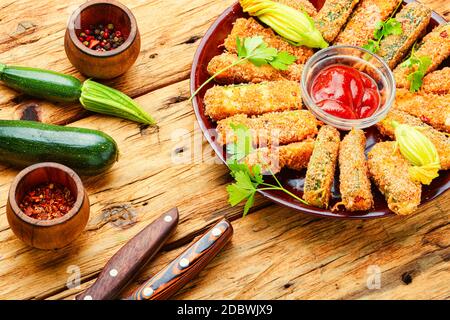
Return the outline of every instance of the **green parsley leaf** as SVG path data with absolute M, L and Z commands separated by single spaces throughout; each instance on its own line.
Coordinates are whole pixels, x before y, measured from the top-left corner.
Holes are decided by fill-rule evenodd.
M 242 125 L 238 125 L 230 124 L 237 138 L 232 148 L 227 147 L 227 151 L 233 151 L 232 155 L 232 159 L 227 161 L 231 176 L 234 178 L 235 182 L 227 186 L 228 200 L 231 206 L 234 206 L 246 200 L 244 207 L 243 215 L 245 216 L 253 205 L 255 200 L 255 193 L 259 190 L 278 190 L 284 192 L 295 199 L 305 204 L 309 204 L 302 199 L 289 191 L 283 187 L 275 176 L 274 177 L 278 185 L 274 185 L 265 183 L 262 173 L 261 165 L 254 165 L 250 167 L 245 163 L 238 162 L 243 156 L 247 156 L 252 152 L 254 152 L 251 140 L 251 133 L 249 129 Z M 265 187 L 262 189 L 257 188 L 261 185 Z M 240 138 L 244 140 L 244 143 L 240 142 Z
M 400 22 L 394 18 L 389 18 L 384 24 L 383 32 L 384 36 L 391 35 L 398 35 L 402 34 L 403 31 L 402 26 Z
M 230 160 L 234 161 L 238 161 L 244 158 L 248 155 L 253 152 L 252 137 L 252 133 L 248 128 L 241 124 L 237 125 L 233 124 L 229 124 L 234 131 L 235 138 L 235 142 L 227 145 L 227 152 L 230 156 Z
M 254 204 L 255 192 L 248 197 L 248 198 L 244 207 L 243 217 L 244 216 L 245 217 L 248 213 L 250 209 L 253 205 Z
M 423 81 L 424 74 L 420 72 L 416 71 L 412 73 L 406 78 L 410 81 L 410 91 L 412 92 L 416 92 L 421 88 Z
M 239 172 L 235 172 L 234 178 L 236 182 L 227 187 L 231 187 L 233 192 L 230 196 L 229 201 L 231 205 L 235 205 L 247 198 L 252 194 L 256 192 L 256 187 L 252 182 L 250 177 L 247 173 L 242 171 L 237 171 Z
M 383 22 L 381 21 L 377 21 L 374 33 L 374 40 L 369 40 L 367 44 L 363 45 L 363 48 L 373 53 L 379 52 L 380 47 L 380 43 L 382 39 L 389 35 L 399 35 L 403 32 L 401 23 L 396 19 L 392 17 Z
M 190 101 L 209 83 L 219 75 L 235 66 L 244 62 L 248 61 L 258 67 L 265 65 L 269 65 L 278 70 L 286 70 L 288 66 L 296 61 L 296 57 L 286 52 L 279 52 L 277 49 L 268 47 L 261 36 L 242 39 L 238 37 L 236 39 L 236 44 L 238 59 L 229 65 L 218 71 L 204 82 L 200 87 L 196 89 L 189 99 Z
M 374 53 L 378 51 L 379 49 L 379 42 L 374 40 L 369 40 L 367 44 L 363 45 L 363 48 L 369 51 Z
M 407 78 L 410 82 L 410 92 L 417 92 L 421 87 L 423 83 L 423 79 L 427 72 L 432 62 L 431 58 L 427 56 L 418 57 L 415 53 L 415 46 L 413 46 L 410 57 L 401 64 L 402 67 L 413 69 L 413 71 L 409 74 Z
M 296 57 L 288 53 L 289 52 L 282 51 L 276 56 L 274 60 L 269 62 L 270 65 L 276 69 L 284 71 L 288 69 L 288 66 L 292 64 L 296 61 Z
M 288 65 L 292 64 L 296 61 L 296 57 L 284 51 L 280 52 L 276 49 L 268 46 L 264 41 L 262 37 L 258 36 L 259 37 L 245 38 L 242 41 L 238 36 L 236 39 L 237 51 L 239 59 L 244 59 L 248 60 L 255 65 L 259 67 L 263 65 L 271 64 L 275 69 L 282 70 L 286 70 Z

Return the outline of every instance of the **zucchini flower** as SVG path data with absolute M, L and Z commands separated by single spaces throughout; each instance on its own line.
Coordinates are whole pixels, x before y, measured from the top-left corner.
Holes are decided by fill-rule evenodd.
M 240 3 L 244 11 L 249 13 L 251 16 L 255 16 L 264 23 L 269 26 L 278 34 L 286 39 L 290 43 L 297 46 L 303 45 L 312 48 L 324 48 L 328 47 L 328 43 L 324 40 L 320 31 L 316 28 L 313 20 L 307 13 L 299 11 L 293 8 L 283 4 L 268 0 L 240 0 Z
M 429 185 L 433 179 L 439 176 L 438 172 L 441 168 L 439 156 L 433 143 L 423 134 L 417 129 L 411 126 L 404 124 L 400 124 L 393 120 L 392 124 L 395 129 L 395 137 L 401 153 L 410 163 L 412 165 L 409 169 L 410 177 L 415 181 L 421 182 L 423 184 Z

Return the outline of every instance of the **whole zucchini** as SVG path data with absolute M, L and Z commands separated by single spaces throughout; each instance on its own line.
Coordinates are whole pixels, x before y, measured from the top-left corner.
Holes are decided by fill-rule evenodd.
M 0 161 L 16 166 L 23 167 L 40 162 L 57 162 L 68 166 L 83 175 L 95 175 L 103 172 L 110 168 L 118 159 L 118 148 L 116 142 L 108 135 L 99 131 L 87 129 L 44 124 L 39 122 L 15 120 L 0 120 Z
M 41 98 L 52 101 L 68 102 L 69 101 L 77 101 L 81 96 L 82 83 L 75 77 L 68 75 L 61 74 L 56 72 L 33 68 L 14 66 L 7 66 L 3 64 L 0 64 L 0 80 L 6 83 L 9 87 L 35 97 Z

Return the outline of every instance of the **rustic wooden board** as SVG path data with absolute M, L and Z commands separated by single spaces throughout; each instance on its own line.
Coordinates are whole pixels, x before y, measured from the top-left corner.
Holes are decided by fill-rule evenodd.
M 124 76 L 109 82 L 133 97 L 158 120 L 159 129 L 147 128 L 129 122 L 83 112 L 79 105 L 64 106 L 31 99 L 0 85 L 0 119 L 21 119 L 24 109 L 27 117 L 36 117 L 42 121 L 103 130 L 118 142 L 121 153 L 120 161 L 105 176 L 83 179 L 91 200 L 91 218 L 85 231 L 76 242 L 59 251 L 40 251 L 26 246 L 17 239 L 9 229 L 5 214 L 5 203 L 10 183 L 18 170 L 0 165 L 0 299 L 71 299 L 93 282 L 104 264 L 126 241 L 163 212 L 174 206 L 180 209 L 180 226 L 162 252 L 142 273 L 124 294 L 159 270 L 213 223 L 224 215 L 232 219 L 235 233 L 232 241 L 204 271 L 175 297 L 181 299 L 299 299 L 330 298 L 388 299 L 418 298 L 449 299 L 449 220 L 450 202 L 449 193 L 424 206 L 414 216 L 368 221 L 342 221 L 306 216 L 275 205 L 259 196 L 250 216 L 241 219 L 242 208 L 230 208 L 224 186 L 231 181 L 226 168 L 218 162 L 199 130 L 191 106 L 187 101 L 189 68 L 199 39 L 213 21 L 234 0 L 156 1 L 122 0 L 135 13 L 142 35 L 142 52 L 135 66 Z M 63 37 L 66 20 L 73 9 L 83 1 L 47 2 L 8 0 L 0 3 L 0 62 L 49 68 L 81 77 L 66 59 L 63 47 Z M 450 6 L 445 0 L 425 1 L 438 12 L 450 17 Z M 67 282 L 75 266 L 81 271 L 81 287 L 68 289 Z M 373 270 L 380 271 L 380 289 L 368 289 L 367 283 Z

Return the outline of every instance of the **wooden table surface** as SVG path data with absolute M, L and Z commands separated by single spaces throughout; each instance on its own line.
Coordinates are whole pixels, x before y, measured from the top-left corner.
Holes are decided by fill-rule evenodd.
M 449 192 L 422 207 L 412 216 L 363 221 L 323 219 L 294 212 L 258 196 L 250 215 L 242 219 L 242 207 L 233 208 L 228 205 L 225 187 L 231 180 L 226 167 L 218 162 L 198 128 L 192 107 L 188 102 L 190 69 L 193 56 L 202 36 L 219 14 L 236 0 L 121 0 L 135 13 L 142 36 L 142 50 L 137 62 L 125 75 L 107 83 L 135 98 L 158 122 L 159 130 L 143 127 L 131 122 L 86 112 L 77 104 L 67 105 L 50 103 L 26 97 L 0 85 L 0 119 L 34 118 L 39 121 L 102 130 L 112 136 L 118 143 L 121 153 L 120 161 L 105 175 L 83 179 L 91 200 L 91 216 L 86 229 L 77 240 L 65 248 L 54 251 L 41 251 L 24 245 L 10 230 L 5 213 L 5 206 L 9 185 L 19 170 L 0 165 L 0 299 L 70 299 L 93 283 L 106 262 L 118 249 L 156 217 L 176 205 L 180 212 L 180 223 L 176 232 L 158 255 L 124 292 L 132 289 L 166 265 L 223 215 L 231 219 L 235 232 L 233 239 L 199 276 L 176 295 L 177 299 L 360 299 L 450 299 L 450 255 Z M 83 77 L 71 66 L 64 52 L 63 37 L 68 16 L 83 0 L 56 1 L 0 0 L 0 62 L 44 68 Z M 450 19 L 450 2 L 446 0 L 423 0 L 435 10 Z M 81 286 L 73 286 L 78 270 L 81 276 Z

